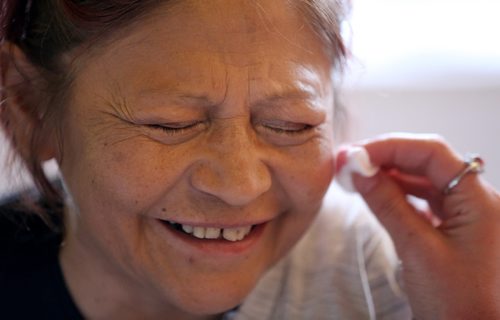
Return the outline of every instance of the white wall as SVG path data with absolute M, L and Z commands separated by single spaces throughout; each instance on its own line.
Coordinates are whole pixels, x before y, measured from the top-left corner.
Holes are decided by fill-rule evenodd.
M 437 90 L 433 91 L 419 90 L 368 90 L 346 92 L 345 101 L 353 113 L 351 126 L 353 139 L 365 138 L 387 132 L 399 131 L 429 133 L 437 133 L 443 136 L 462 154 L 469 152 L 479 153 L 486 162 L 486 171 L 484 176 L 495 186 L 500 189 L 500 135 L 500 88 L 496 90 L 491 89 L 479 90 L 459 90 L 455 91 Z
M 0 130 L 0 199 L 3 194 L 7 194 L 12 193 L 22 188 L 30 183 L 30 180 L 20 165 L 18 161 L 14 161 L 16 160 L 9 151 L 7 142 L 4 137 L 2 132 Z
M 480 153 L 486 161 L 486 178 L 500 189 L 500 41 L 498 41 L 500 0 L 353 0 L 354 6 L 349 32 L 352 37 L 353 58 L 347 71 L 345 85 L 345 99 L 354 114 L 353 124 L 353 139 L 364 138 L 386 132 L 399 131 L 438 133 L 445 137 L 460 153 L 473 152 Z

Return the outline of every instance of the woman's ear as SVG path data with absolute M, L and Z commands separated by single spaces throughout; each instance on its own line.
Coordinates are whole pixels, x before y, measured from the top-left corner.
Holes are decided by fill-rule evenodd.
M 47 124 L 42 123 L 43 105 L 47 98 L 42 96 L 43 88 L 45 85 L 43 78 L 38 70 L 28 59 L 19 47 L 14 44 L 7 42 L 0 47 L 1 95 L 0 120 L 2 123 L 7 137 L 11 142 L 13 148 L 26 160 L 35 157 L 40 161 L 48 160 L 56 156 L 56 142 L 54 138 L 53 130 L 42 130 Z M 39 134 L 47 135 L 42 139 L 36 139 L 43 144 L 36 146 L 37 154 L 32 154 L 35 149 L 32 146 L 34 135 L 41 135 Z

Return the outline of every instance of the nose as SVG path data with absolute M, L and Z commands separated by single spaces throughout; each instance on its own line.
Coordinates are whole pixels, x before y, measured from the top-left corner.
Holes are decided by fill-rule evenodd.
M 214 134 L 206 146 L 206 152 L 203 157 L 196 165 L 190 177 L 192 186 L 199 191 L 216 197 L 228 204 L 234 206 L 242 206 L 251 202 L 270 189 L 272 181 L 269 169 L 265 162 L 265 150 L 259 146 L 253 131 L 242 124 L 236 123 L 220 130 L 219 134 Z

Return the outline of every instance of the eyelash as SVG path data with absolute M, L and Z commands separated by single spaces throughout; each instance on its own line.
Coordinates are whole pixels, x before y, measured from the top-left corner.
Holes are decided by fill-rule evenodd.
M 193 123 L 179 124 L 166 124 L 162 125 L 156 124 L 151 124 L 147 126 L 150 128 L 156 130 L 160 130 L 170 135 L 177 135 L 185 133 L 190 130 L 203 123 L 201 122 L 191 122 Z M 267 130 L 277 134 L 293 136 L 303 134 L 309 131 L 315 127 L 307 124 L 298 124 L 299 128 L 295 129 L 292 129 L 293 125 L 298 125 L 296 124 L 291 124 L 288 129 L 285 124 L 281 127 L 279 126 L 265 125 L 264 123 L 263 127 Z
M 165 125 L 157 124 L 151 124 L 147 126 L 150 128 L 156 130 L 160 130 L 170 135 L 182 134 L 189 130 L 193 129 L 197 126 L 203 123 L 201 122 L 193 122 L 184 124 L 183 123 L 177 124 L 163 124 Z
M 298 135 L 303 134 L 309 132 L 312 128 L 313 130 L 314 126 L 306 124 L 299 124 L 303 127 L 296 129 L 285 128 L 276 126 L 263 125 L 265 129 L 273 132 L 278 134 L 289 135 Z

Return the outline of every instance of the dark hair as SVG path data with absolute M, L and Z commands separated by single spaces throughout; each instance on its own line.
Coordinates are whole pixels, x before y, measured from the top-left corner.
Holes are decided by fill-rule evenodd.
M 41 143 L 50 130 L 57 129 L 61 119 L 65 97 L 71 84 L 71 75 L 62 62 L 61 56 L 75 48 L 86 44 L 93 45 L 122 27 L 138 20 L 141 16 L 160 4 L 179 2 L 178 0 L 11 0 L 1 0 L 0 25 L 0 47 L 7 42 L 17 45 L 41 76 L 43 99 L 32 105 L 25 111 L 38 120 L 37 125 L 30 134 L 31 140 L 27 154 L 22 158 L 38 189 L 49 204 L 61 203 L 61 194 L 48 180 L 43 171 L 39 157 L 39 150 Z M 297 0 L 297 7 L 306 15 L 312 26 L 327 46 L 332 55 L 332 66 L 337 68 L 342 65 L 347 52 L 340 34 L 341 24 L 348 11 L 348 0 Z M 1 96 L 0 115 L 3 127 L 7 131 L 8 124 L 2 115 L 8 102 L 4 88 L 6 64 L 11 63 L 2 55 L 0 63 L 1 76 L 0 80 Z M 9 137 L 12 143 L 15 149 L 15 137 Z

